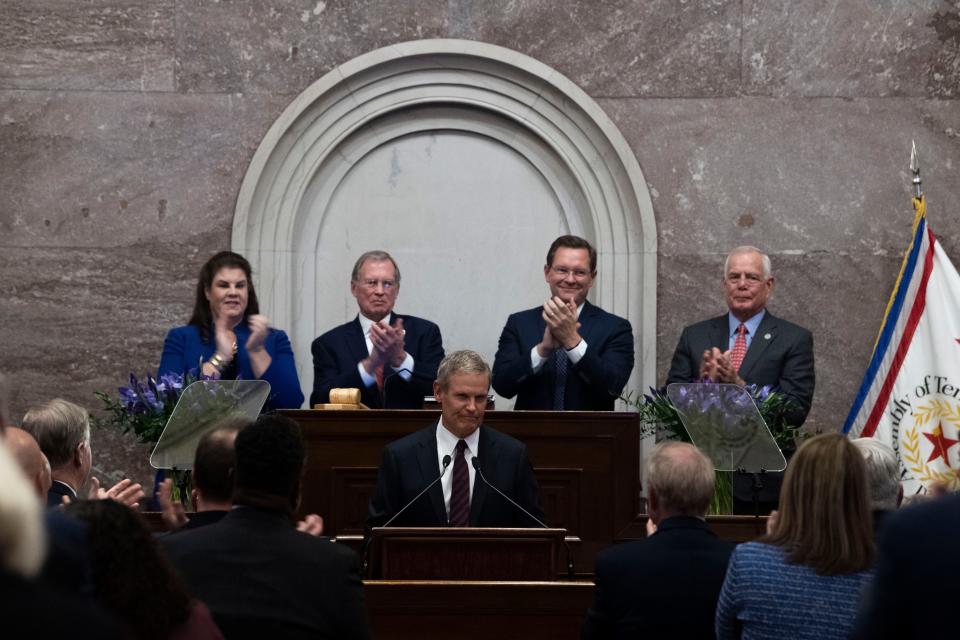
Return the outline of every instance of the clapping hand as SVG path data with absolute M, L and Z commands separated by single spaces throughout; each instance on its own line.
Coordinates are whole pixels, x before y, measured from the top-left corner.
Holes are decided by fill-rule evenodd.
M 264 349 L 264 341 L 268 334 L 270 326 L 268 317 L 262 315 L 252 315 L 248 317 L 247 322 L 250 329 L 250 335 L 246 343 L 245 348 L 248 353 L 258 353 Z
M 124 479 L 114 485 L 108 489 L 101 488 L 99 480 L 95 477 L 91 477 L 89 486 L 88 499 L 95 500 L 112 499 L 131 508 L 135 509 L 139 508 L 139 502 L 145 495 L 140 484 L 136 483 L 129 479 Z
M 397 368 L 401 366 L 406 357 L 404 341 L 405 337 L 405 332 L 402 319 L 397 319 L 396 325 L 392 326 L 375 323 L 371 325 L 370 336 L 373 347 L 371 354 L 371 358 L 378 362 L 389 362 L 392 367 Z

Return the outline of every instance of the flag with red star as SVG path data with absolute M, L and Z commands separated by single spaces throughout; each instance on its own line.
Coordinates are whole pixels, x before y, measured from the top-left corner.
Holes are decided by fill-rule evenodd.
M 905 256 L 885 314 L 869 365 L 843 430 L 852 437 L 875 437 L 891 445 L 898 454 L 905 494 L 923 493 L 934 483 L 960 489 L 960 347 L 960 276 L 927 224 L 925 202 L 922 196 L 913 202 L 916 210 L 912 242 Z

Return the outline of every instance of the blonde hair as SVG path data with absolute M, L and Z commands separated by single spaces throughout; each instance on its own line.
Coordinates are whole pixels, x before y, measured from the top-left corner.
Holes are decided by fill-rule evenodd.
M 437 381 L 441 389 L 446 390 L 449 384 L 450 377 L 458 373 L 483 374 L 490 378 L 491 371 L 489 365 L 485 362 L 480 354 L 471 350 L 461 350 L 449 354 L 442 360 L 438 368 Z
M 69 463 L 77 446 L 81 443 L 89 443 L 90 435 L 90 426 L 89 415 L 86 409 L 63 399 L 57 398 L 27 410 L 22 422 L 22 428 L 33 436 L 48 459 L 53 469 L 58 469 Z
M 0 567 L 28 578 L 35 576 L 41 568 L 46 550 L 46 541 L 43 520 L 43 505 L 28 482 L 21 468 L 5 444 L 0 441 Z
M 763 541 L 785 548 L 788 563 L 810 565 L 820 576 L 860 572 L 870 567 L 875 552 L 865 465 L 862 455 L 846 436 L 838 433 L 816 435 L 802 444 L 788 465 L 780 496 L 778 516 L 771 532 Z

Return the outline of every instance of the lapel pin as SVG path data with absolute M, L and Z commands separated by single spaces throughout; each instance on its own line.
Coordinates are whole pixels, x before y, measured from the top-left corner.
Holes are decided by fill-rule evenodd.
M 772 336 L 771 335 L 770 333 L 766 333 L 764 336 L 765 341 L 766 340 L 770 340 Z

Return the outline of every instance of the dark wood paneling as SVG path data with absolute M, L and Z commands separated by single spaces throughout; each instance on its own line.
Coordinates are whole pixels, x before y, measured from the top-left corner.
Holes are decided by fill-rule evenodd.
M 525 442 L 540 486 L 547 525 L 566 528 L 569 535 L 580 539 L 574 550 L 577 574 L 592 575 L 595 555 L 629 530 L 639 514 L 639 424 L 636 414 L 615 412 L 487 411 L 484 423 Z M 439 411 L 332 411 L 290 410 L 281 412 L 299 422 L 304 433 L 308 457 L 301 512 L 322 514 L 327 536 L 361 536 L 372 488 L 372 470 L 379 466 L 381 450 L 387 444 L 438 420 Z

